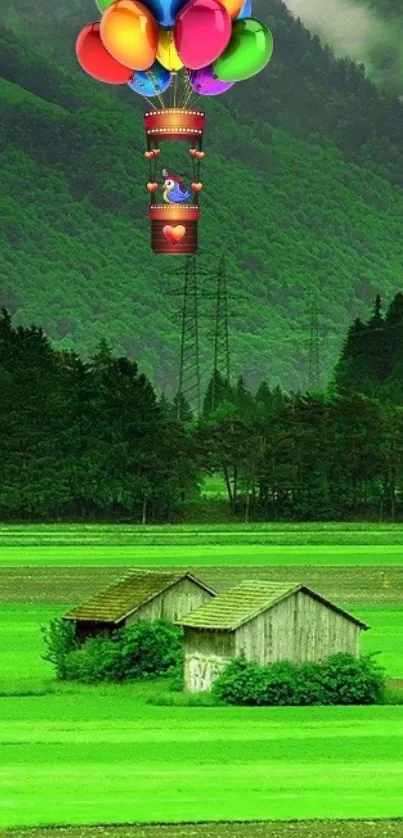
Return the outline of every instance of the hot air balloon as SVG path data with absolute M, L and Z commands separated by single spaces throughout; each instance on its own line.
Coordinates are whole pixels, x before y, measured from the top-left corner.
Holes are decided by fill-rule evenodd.
M 203 141 L 206 114 L 195 104 L 201 97 L 217 96 L 232 88 L 236 82 L 250 78 L 264 68 L 271 58 L 273 42 L 269 27 L 252 17 L 251 0 L 111 0 L 97 0 L 97 6 L 103 17 L 82 29 L 77 39 L 76 54 L 81 67 L 95 79 L 112 84 L 126 84 L 131 90 L 144 98 L 149 107 L 144 116 L 146 143 L 145 157 L 150 165 L 146 187 L 150 195 L 151 247 L 155 254 L 189 255 L 198 251 L 199 198 L 202 188 L 201 167 L 204 156 Z M 165 143 L 180 141 L 188 146 L 185 160 L 179 171 L 164 157 L 168 148 Z

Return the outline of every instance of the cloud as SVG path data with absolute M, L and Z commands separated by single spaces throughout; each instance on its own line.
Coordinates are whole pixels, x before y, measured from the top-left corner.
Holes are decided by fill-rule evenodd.
M 365 65 L 370 76 L 393 91 L 401 93 L 403 82 L 403 55 L 402 44 L 403 17 L 392 22 L 386 20 L 365 6 L 348 0 L 285 0 L 287 6 L 294 16 L 299 17 L 309 30 L 319 35 L 322 41 L 330 44 L 337 57 L 348 56 Z
M 363 61 L 367 52 L 368 43 L 372 42 L 379 29 L 380 21 L 367 9 L 361 6 L 351 4 L 346 0 L 286 0 L 286 5 L 293 14 L 301 19 L 308 28 L 320 35 L 331 44 L 337 54 L 349 55 Z

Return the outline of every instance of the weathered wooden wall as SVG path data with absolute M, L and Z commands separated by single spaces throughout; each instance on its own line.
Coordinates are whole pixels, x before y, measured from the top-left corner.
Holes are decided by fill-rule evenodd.
M 184 689 L 192 692 L 209 691 L 216 677 L 230 659 L 235 656 L 235 640 L 234 633 L 223 631 L 203 630 L 184 628 Z
M 319 661 L 337 652 L 349 652 L 357 657 L 360 649 L 360 627 L 312 597 L 302 592 L 298 592 L 236 630 L 236 655 L 244 654 L 247 659 L 266 664 L 277 660 L 308 661 Z
M 185 578 L 180 580 L 169 588 L 141 607 L 125 620 L 127 625 L 139 619 L 146 620 L 154 620 L 161 619 L 172 622 L 195 610 L 207 601 L 211 599 L 211 594 L 203 588 L 199 586 L 191 580 Z

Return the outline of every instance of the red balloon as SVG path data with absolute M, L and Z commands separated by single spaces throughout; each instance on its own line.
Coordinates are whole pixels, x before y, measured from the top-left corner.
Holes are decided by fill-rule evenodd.
M 230 40 L 232 32 L 232 20 L 227 10 L 216 0 L 190 0 L 178 14 L 174 30 L 174 38 L 177 51 L 185 66 L 190 69 L 194 70 L 202 68 L 214 62 L 226 48 Z
M 112 84 L 122 84 L 126 83 L 133 78 L 133 70 L 123 65 L 113 58 L 104 46 L 100 36 L 100 22 L 95 22 L 86 26 L 79 34 L 76 43 L 76 52 L 78 60 L 81 66 L 87 74 L 100 81 Z

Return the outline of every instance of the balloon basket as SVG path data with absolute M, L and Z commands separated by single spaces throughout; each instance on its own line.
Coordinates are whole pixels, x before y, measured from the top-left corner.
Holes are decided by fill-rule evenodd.
M 198 230 L 197 226 L 200 213 L 198 206 L 184 206 L 176 205 L 154 205 L 150 207 L 151 233 L 151 246 L 154 254 L 189 256 L 197 252 L 198 242 Z
M 144 117 L 144 125 L 149 143 L 159 143 L 162 141 L 189 140 L 193 142 L 197 140 L 201 142 L 205 124 L 205 115 L 203 111 L 175 108 L 158 111 L 147 112 Z

